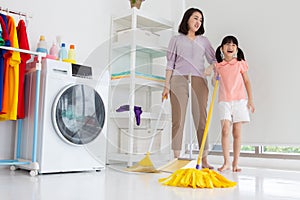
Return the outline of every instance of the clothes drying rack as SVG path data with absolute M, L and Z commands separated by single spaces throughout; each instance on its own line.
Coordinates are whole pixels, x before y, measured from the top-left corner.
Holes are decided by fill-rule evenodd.
M 30 170 L 29 175 L 34 176 L 38 175 L 39 164 L 37 162 L 37 141 L 38 137 L 37 133 L 38 129 L 38 111 L 40 91 L 40 80 L 41 66 L 41 62 L 43 57 L 46 57 L 46 53 L 37 52 L 21 49 L 11 47 L 1 46 L 0 45 L 0 49 L 15 51 L 32 55 L 37 56 L 36 69 L 35 67 L 36 73 L 36 86 L 35 95 L 34 116 L 34 127 L 33 134 L 32 159 L 30 160 L 22 159 L 20 155 L 21 153 L 21 148 L 22 126 L 22 119 L 18 119 L 17 122 L 17 135 L 16 144 L 15 155 L 15 159 L 11 160 L 0 160 L 0 166 L 6 165 L 10 165 L 10 170 L 14 171 L 16 168 L 16 166 L 21 166 L 25 168 Z

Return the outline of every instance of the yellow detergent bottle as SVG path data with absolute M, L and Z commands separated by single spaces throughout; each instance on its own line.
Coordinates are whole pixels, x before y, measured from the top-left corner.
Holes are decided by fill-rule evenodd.
M 71 44 L 69 49 L 68 52 L 68 58 L 63 60 L 63 61 L 72 63 L 76 63 L 76 59 L 75 46 L 74 44 Z

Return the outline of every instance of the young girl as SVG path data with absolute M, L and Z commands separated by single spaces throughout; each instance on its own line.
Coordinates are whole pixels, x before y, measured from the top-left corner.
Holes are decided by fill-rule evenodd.
M 249 111 L 254 112 L 255 109 L 253 101 L 251 86 L 247 71 L 248 71 L 248 65 L 246 61 L 242 50 L 238 46 L 238 40 L 233 36 L 226 36 L 222 41 L 221 45 L 216 49 L 216 56 L 217 62 L 214 69 L 215 73 L 214 79 L 219 76 L 220 87 L 219 88 L 219 112 L 221 121 L 222 133 L 222 147 L 224 159 L 224 164 L 217 170 L 222 171 L 231 169 L 230 158 L 230 129 L 232 124 L 233 144 L 233 153 L 232 172 L 240 172 L 241 170 L 238 166 L 238 161 L 240 153 L 241 141 L 241 135 L 242 123 L 250 122 Z

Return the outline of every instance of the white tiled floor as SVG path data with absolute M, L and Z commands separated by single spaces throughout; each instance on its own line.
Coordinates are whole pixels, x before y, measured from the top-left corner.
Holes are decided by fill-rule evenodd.
M 233 188 L 197 189 L 172 187 L 161 185 L 158 181 L 159 178 L 168 176 L 170 174 L 164 173 L 155 174 L 131 173 L 124 172 L 120 166 L 108 166 L 105 170 L 98 172 L 65 173 L 57 174 L 39 175 L 35 177 L 30 177 L 27 171 L 19 170 L 12 172 L 7 169 L 0 169 L 0 200 L 52 200 L 56 199 L 61 200 L 118 200 L 122 199 L 135 200 L 186 200 L 200 199 L 205 200 L 300 200 L 300 171 L 288 171 L 274 170 L 259 168 L 243 168 L 242 173 L 232 173 L 229 171 L 221 174 L 230 179 L 238 182 L 237 186 Z

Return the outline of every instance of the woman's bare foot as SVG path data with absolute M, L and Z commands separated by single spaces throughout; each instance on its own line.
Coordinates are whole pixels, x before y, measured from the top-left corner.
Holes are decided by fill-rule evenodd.
M 214 167 L 209 164 L 207 160 L 207 157 L 203 157 L 202 160 L 202 168 L 214 169 Z
M 202 168 L 214 169 L 215 168 L 207 163 L 206 164 L 202 164 Z
M 223 164 L 223 166 L 218 168 L 218 171 L 222 172 L 223 171 L 230 170 L 230 165 L 227 164 Z
M 173 153 L 174 153 L 174 157 L 175 159 L 180 157 L 180 152 L 182 151 L 178 150 L 174 150 Z

